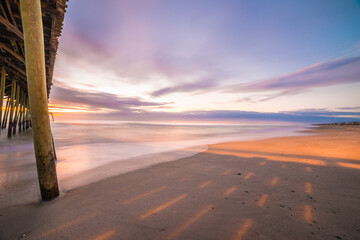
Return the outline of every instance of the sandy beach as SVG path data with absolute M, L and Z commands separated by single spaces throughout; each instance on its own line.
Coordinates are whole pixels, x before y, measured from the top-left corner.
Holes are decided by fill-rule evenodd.
M 8 207 L 0 207 L 0 239 L 92 239 L 96 240 L 115 239 L 229 239 L 360 239 L 360 147 L 360 126 L 321 126 L 309 130 L 309 135 L 303 136 L 281 137 L 252 141 L 234 142 L 210 145 L 208 150 L 195 155 L 133 171 L 115 176 L 71 190 L 55 200 Z

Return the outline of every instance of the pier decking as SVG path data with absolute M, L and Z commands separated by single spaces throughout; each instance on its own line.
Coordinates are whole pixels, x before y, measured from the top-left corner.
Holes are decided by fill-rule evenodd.
M 4 101 L 0 101 L 1 111 L 0 115 L 1 119 L 1 128 L 9 128 L 9 138 L 16 134 L 15 127 L 20 131 L 29 128 L 30 115 L 28 97 L 28 89 L 26 77 L 25 56 L 23 29 L 21 17 L 20 1 L 16 0 L 0 0 L 0 58 L 1 80 L 1 97 Z M 59 0 L 55 1 L 47 0 L 43 0 L 41 3 L 43 26 L 45 54 L 46 81 L 47 93 L 49 95 L 52 83 L 53 70 L 58 46 L 58 38 L 61 34 L 67 0 Z M 11 110 L 13 113 L 13 118 L 9 118 Z

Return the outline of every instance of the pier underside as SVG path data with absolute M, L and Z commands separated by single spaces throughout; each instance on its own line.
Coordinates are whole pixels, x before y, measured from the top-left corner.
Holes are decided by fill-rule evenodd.
M 17 131 L 20 132 L 32 127 L 34 144 L 40 188 L 43 199 L 51 199 L 59 195 L 55 165 L 55 151 L 50 126 L 48 107 L 48 98 L 50 93 L 54 66 L 58 45 L 58 39 L 61 34 L 67 0 L 0 0 L 0 66 L 1 74 L 0 97 L 0 120 L 1 130 L 8 129 L 0 132 L 7 132 L 7 137 L 10 138 L 16 135 Z

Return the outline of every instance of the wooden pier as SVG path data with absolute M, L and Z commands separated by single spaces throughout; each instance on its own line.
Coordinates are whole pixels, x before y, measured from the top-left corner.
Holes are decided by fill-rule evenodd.
M 49 200 L 59 195 L 55 163 L 55 153 L 50 126 L 50 121 L 48 107 L 48 100 L 51 89 L 54 65 L 58 46 L 58 38 L 61 34 L 67 0 L 0 0 L 0 69 L 1 73 L 0 94 L 0 123 L 1 129 L 0 134 L 4 134 L 6 127 L 8 139 L 14 137 L 17 132 L 25 131 L 31 127 L 33 136 L 35 155 L 42 199 Z

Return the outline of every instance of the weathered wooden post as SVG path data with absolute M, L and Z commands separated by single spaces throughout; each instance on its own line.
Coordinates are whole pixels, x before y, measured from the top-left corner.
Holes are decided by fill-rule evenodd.
M 30 112 L 29 99 L 27 99 L 27 105 L 26 120 L 26 129 L 30 128 L 29 127 L 29 114 Z
M 28 98 L 26 94 L 25 93 L 24 105 L 24 109 L 23 124 L 23 131 L 27 130 L 26 129 L 26 114 L 28 109 L 27 108 L 27 103 L 28 99 L 27 101 Z
M 20 96 L 20 110 L 19 114 L 18 127 L 18 131 L 21 132 L 22 121 L 23 111 L 23 100 L 24 96 L 23 91 L 21 91 Z
M 10 113 L 8 121 L 9 121 L 8 128 L 8 138 L 11 138 L 13 120 L 14 108 L 14 102 L 16 87 L 16 81 L 14 80 L 12 80 L 11 94 L 10 107 Z
M 14 118 L 12 126 L 13 130 L 13 136 L 17 135 L 16 134 L 16 128 L 19 116 L 19 110 L 20 104 L 19 106 L 20 100 L 20 86 L 18 83 L 17 85 L 16 101 L 15 104 L 15 111 Z
M 5 89 L 6 76 L 6 72 L 4 66 L 1 71 L 1 79 L 0 92 L 1 90 L 0 95 L 0 125 L 1 125 L 3 112 L 3 101 Z M 1 126 L 0 127 L 0 136 L 1 134 Z M 4 116 L 5 118 L 5 113 Z
M 59 195 L 59 191 L 56 170 L 54 152 L 52 141 L 48 108 L 48 102 L 46 82 L 44 44 L 43 28 L 41 8 L 41 0 L 20 0 L 21 14 L 24 38 L 25 57 L 27 81 L 30 105 L 34 147 L 35 151 L 36 160 L 41 196 L 43 200 L 50 200 Z
M 29 127 L 27 127 L 28 113 L 29 109 L 28 108 L 28 97 L 26 94 L 25 103 L 25 114 L 24 118 L 25 116 L 24 123 L 24 127 L 23 125 L 24 131 Z
M 24 125 L 25 109 L 26 94 L 27 93 L 23 92 L 22 105 L 22 109 L 21 122 L 19 124 L 19 131 L 25 131 Z
M 4 116 L 2 122 L 1 128 L 3 129 L 6 128 L 7 120 L 9 113 L 10 99 L 8 96 L 6 103 L 5 111 Z

